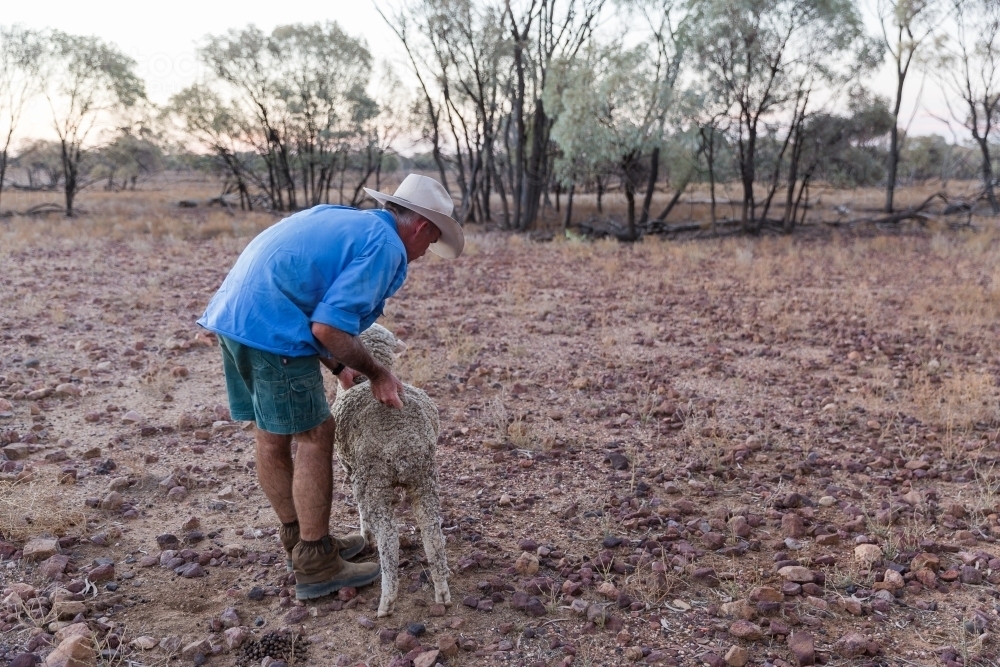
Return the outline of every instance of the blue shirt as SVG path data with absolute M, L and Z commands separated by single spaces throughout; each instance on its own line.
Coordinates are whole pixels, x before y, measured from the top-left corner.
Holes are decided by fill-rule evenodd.
M 355 336 L 368 328 L 382 313 L 385 301 L 401 287 L 407 274 L 406 250 L 398 234 L 393 216 L 384 210 L 361 210 L 340 206 L 321 205 L 292 215 L 259 234 L 244 250 L 198 322 L 202 327 L 254 348 L 289 357 L 329 354 L 311 332 L 311 322 L 320 322 Z

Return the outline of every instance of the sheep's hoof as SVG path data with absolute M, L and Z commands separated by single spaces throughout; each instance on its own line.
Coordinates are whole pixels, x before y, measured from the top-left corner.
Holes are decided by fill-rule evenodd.
M 377 613 L 377 617 L 380 618 L 386 617 L 392 615 L 392 610 L 387 610 L 379 609 Z

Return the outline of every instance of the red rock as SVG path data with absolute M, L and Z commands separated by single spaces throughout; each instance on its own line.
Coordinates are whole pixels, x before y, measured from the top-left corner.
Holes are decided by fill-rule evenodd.
M 805 535 L 805 529 L 802 517 L 793 512 L 788 512 L 783 515 L 781 528 L 783 537 L 800 538 Z
M 851 631 L 841 637 L 833 646 L 834 651 L 842 657 L 847 658 L 853 658 L 866 654 L 868 647 L 868 639 L 859 633 Z
M 413 635 L 408 632 L 401 632 L 395 637 L 394 642 L 397 649 L 402 652 L 408 652 L 420 645 L 419 640 Z
M 729 625 L 729 632 L 735 637 L 749 641 L 754 641 L 761 638 L 763 634 L 761 627 L 747 620 L 738 620 Z
M 812 635 L 806 632 L 796 632 L 788 637 L 787 641 L 789 648 L 795 657 L 797 662 L 800 667 L 804 667 L 815 663 L 815 654 L 814 639 Z
M 113 564 L 105 564 L 94 568 L 88 572 L 87 578 L 93 583 L 98 583 L 108 581 L 113 581 L 115 578 L 115 568 Z

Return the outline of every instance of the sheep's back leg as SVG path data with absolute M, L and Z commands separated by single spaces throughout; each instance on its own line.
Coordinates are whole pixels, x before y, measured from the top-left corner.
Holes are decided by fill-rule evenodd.
M 392 501 L 393 491 L 391 487 L 374 488 L 360 485 L 356 490 L 359 512 L 362 518 L 362 528 L 367 539 L 369 535 L 373 535 L 378 548 L 381 570 L 381 597 L 377 617 L 383 617 L 391 614 L 398 595 L 399 581 L 398 565 L 399 561 L 399 545 L 398 530 L 393 519 Z
M 447 579 L 449 574 L 444 536 L 441 527 L 440 504 L 436 479 L 431 479 L 420 487 L 412 490 L 411 494 L 414 514 L 421 532 L 426 557 L 430 566 L 435 592 L 435 601 L 447 605 L 452 603 Z

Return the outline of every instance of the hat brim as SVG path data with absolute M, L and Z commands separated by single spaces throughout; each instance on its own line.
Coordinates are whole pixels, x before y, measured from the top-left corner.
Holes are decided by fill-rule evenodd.
M 441 232 L 441 236 L 438 242 L 431 244 L 428 249 L 436 255 L 446 259 L 453 259 L 459 257 L 463 251 L 465 242 L 463 229 L 455 219 L 441 212 L 414 204 L 405 199 L 370 189 L 364 188 L 366 193 L 381 204 L 392 202 L 415 212 L 431 221 Z

